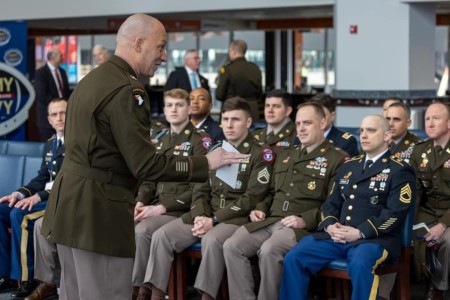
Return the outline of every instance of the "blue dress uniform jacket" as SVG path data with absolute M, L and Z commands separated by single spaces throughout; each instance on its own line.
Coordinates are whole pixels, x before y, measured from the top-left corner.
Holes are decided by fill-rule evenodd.
M 136 198 L 136 202 L 141 202 L 146 205 L 155 205 L 162 204 L 166 209 L 166 214 L 179 217 L 185 212 L 189 210 L 192 199 L 192 190 L 196 183 L 182 182 L 144 182 L 139 188 L 138 196 Z M 189 122 L 180 132 L 171 138 L 172 131 L 167 130 L 160 136 L 156 148 L 157 152 L 169 156 L 178 156 L 205 155 L 212 142 L 210 136 L 202 130 L 197 129 Z
M 207 117 L 201 125 L 200 128 L 202 129 L 210 135 L 216 143 L 219 142 L 223 141 L 225 139 L 222 128 L 220 126 L 209 114 Z
M 37 203 L 31 210 L 18 208 L 10 208 L 7 203 L 0 204 L 0 276 L 5 276 L 17 280 L 28 281 L 34 279 L 34 258 L 33 235 L 34 225 L 35 221 L 43 215 L 46 207 L 50 191 L 45 189 L 46 183 L 52 181 L 58 173 L 61 167 L 64 157 L 64 145 L 56 150 L 56 140 L 53 136 L 44 146 L 44 153 L 41 166 L 36 177 L 31 180 L 27 185 L 21 187 L 17 190 L 27 198 L 37 193 L 41 199 L 41 202 Z M 10 226 L 11 234 L 7 233 Z
M 135 253 L 135 240 L 133 216 L 135 201 L 134 192 L 137 187 L 137 180 L 160 181 L 205 181 L 208 177 L 208 162 L 205 156 L 177 157 L 168 157 L 156 153 L 156 149 L 149 137 L 150 119 L 150 103 L 146 92 L 130 65 L 119 57 L 114 55 L 107 61 L 93 70 L 79 82 L 68 103 L 65 131 L 66 156 L 62 168 L 55 181 L 46 211 L 41 233 L 57 244 L 110 256 L 133 258 Z
M 268 191 L 275 155 L 271 149 L 258 143 L 249 132 L 247 136 L 236 149 L 241 153 L 246 154 L 250 154 L 250 158 L 240 161 L 237 182 L 237 186 L 233 188 L 215 176 L 216 172 L 210 172 L 210 176 L 209 180 L 202 184 L 198 184 L 194 189 L 191 210 L 182 216 L 183 223 L 192 224 L 195 217 L 200 216 L 216 217 L 218 222 L 224 222 L 230 224 L 241 225 L 247 223 L 249 214 L 259 202 L 263 201 Z
M 359 155 L 358 146 L 356 138 L 354 137 L 349 133 L 341 130 L 332 125 L 331 129 L 327 136 L 326 137 L 333 145 L 342 149 L 346 152 L 352 157 Z
M 393 156 L 388 151 L 371 166 L 363 172 L 364 156 L 358 156 L 344 163 L 340 168 L 331 194 L 323 206 L 323 219 L 318 228 L 321 232 L 314 233 L 314 237 L 318 239 L 330 238 L 329 234 L 323 231 L 327 226 L 337 222 L 360 229 L 365 238 L 356 240 L 351 244 L 356 245 L 363 243 L 377 243 L 387 250 L 391 258 L 395 259 L 400 253 L 400 226 L 404 220 L 411 204 L 415 199 L 415 172 L 409 165 Z
M 291 120 L 275 135 L 267 136 L 267 127 L 255 130 L 252 135 L 259 141 L 265 144 L 270 146 L 276 153 L 276 154 L 280 154 L 283 149 L 287 148 L 291 148 L 295 145 L 299 144 L 296 134 L 296 130 L 295 125 Z

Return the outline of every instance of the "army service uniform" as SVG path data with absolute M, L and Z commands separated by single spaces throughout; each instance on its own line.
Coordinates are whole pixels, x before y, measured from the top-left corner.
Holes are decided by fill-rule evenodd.
M 433 140 L 427 140 L 427 141 L 416 144 L 410 161 L 416 172 L 417 176 L 417 190 L 416 207 L 415 224 L 423 222 L 430 228 L 438 223 L 442 223 L 446 226 L 450 226 L 450 141 L 443 149 L 439 157 L 434 148 Z M 448 290 L 448 274 L 450 270 L 450 231 L 447 227 L 440 242 L 440 247 L 438 253 L 438 258 L 441 263 L 443 268 L 443 272 L 442 276 L 436 276 L 432 278 L 433 284 L 440 290 Z M 418 278 L 422 276 L 420 272 L 425 261 L 425 242 L 415 240 L 415 265 Z M 427 231 L 422 230 L 413 232 L 423 236 Z
M 251 114 L 253 121 L 253 123 L 259 120 L 259 103 L 262 97 L 262 77 L 260 69 L 256 64 L 249 62 L 243 57 L 239 57 L 229 63 L 221 68 L 219 76 L 220 76 L 219 82 L 216 89 L 216 99 L 217 99 L 223 102 L 230 98 L 238 96 L 248 101 L 251 108 Z
M 39 195 L 41 201 L 33 206 L 31 210 L 12 207 L 10 208 L 7 203 L 0 204 L 0 276 L 5 276 L 15 280 L 30 281 L 34 279 L 34 257 L 33 234 L 34 225 L 36 220 L 43 216 L 50 190 L 46 188 L 46 184 L 52 181 L 58 173 L 61 167 L 64 157 L 64 146 L 57 147 L 57 139 L 53 137 L 44 145 L 44 154 L 41 166 L 36 177 L 31 180 L 27 185 L 16 190 L 25 198 L 29 197 L 35 194 Z M 8 228 L 11 228 L 11 234 L 8 233 Z
M 255 209 L 264 212 L 266 216 L 264 221 L 250 223 L 240 227 L 224 244 L 224 250 L 230 295 L 230 299 L 277 299 L 282 270 L 282 262 L 285 254 L 299 239 L 315 230 L 320 219 L 320 208 L 331 190 L 338 168 L 349 155 L 345 152 L 334 147 L 325 139 L 320 145 L 310 153 L 303 154 L 299 146 L 292 149 L 285 149 L 277 158 L 274 168 L 274 176 L 271 184 L 269 200 L 258 204 Z M 254 295 L 254 286 L 251 266 L 249 258 L 257 254 L 259 258 L 259 266 L 261 274 L 261 281 L 258 296 Z M 306 224 L 306 229 L 292 229 L 281 225 L 281 219 L 292 215 L 302 217 Z
M 413 152 L 415 144 L 416 144 L 421 141 L 420 140 L 417 136 L 407 131 L 407 133 L 404 138 L 402 138 L 396 145 L 392 142 L 389 146 L 389 148 L 391 152 L 395 156 L 409 163 L 409 161 Z
M 225 267 L 222 251 L 222 244 L 239 226 L 248 222 L 248 215 L 265 196 L 268 190 L 274 157 L 273 150 L 262 146 L 249 134 L 237 148 L 240 153 L 250 154 L 250 158 L 242 161 L 239 165 L 238 179 L 235 187 L 233 188 L 215 176 L 215 172 L 211 172 L 209 182 L 200 185 L 194 189 L 191 210 L 178 219 L 166 224 L 154 233 L 150 251 L 150 258 L 145 280 L 160 290 L 166 290 L 174 251 L 179 253 L 201 239 L 193 236 L 191 231 L 195 217 L 200 216 L 214 217 L 219 223 L 207 232 L 201 240 L 202 246 L 202 260 L 195 283 L 195 287 L 215 297 L 217 293 Z
M 142 84 L 136 79 L 136 74 L 130 65 L 118 56 L 113 55 L 109 60 L 93 70 L 80 81 L 72 94 L 68 104 L 65 131 L 66 158 L 64 164 L 53 185 L 54 192 L 50 196 L 41 232 L 57 244 L 62 268 L 61 293 L 63 298 L 80 299 L 88 290 L 90 297 L 97 299 L 124 299 L 131 295 L 131 284 L 126 284 L 132 276 L 133 258 L 135 254 L 135 241 L 133 215 L 135 203 L 134 191 L 138 180 L 159 181 L 205 181 L 208 177 L 208 163 L 206 157 L 188 157 L 178 156 L 168 157 L 156 153 L 156 149 L 149 139 L 149 127 L 150 102 Z M 110 276 L 104 276 L 108 267 Z M 80 264 L 88 270 L 79 269 Z M 109 286 L 117 287 L 112 290 Z
M 391 155 L 388 149 L 372 165 L 364 170 L 365 156 L 358 156 L 344 163 L 339 169 L 332 192 L 323 206 L 323 219 L 318 228 L 317 232 L 303 239 L 286 255 L 280 294 L 280 299 L 307 299 L 309 277 L 322 269 L 327 263 L 336 259 L 348 259 L 348 271 L 352 281 L 353 292 L 352 299 L 376 299 L 378 288 L 378 276 L 372 272 L 380 264 L 389 259 L 395 260 L 400 254 L 401 243 L 400 234 L 401 225 L 410 209 L 411 202 L 415 196 L 415 177 L 414 170 L 407 164 Z M 361 237 L 350 243 L 335 243 L 324 229 L 335 223 L 353 227 L 361 231 Z
M 337 147 L 342 149 L 352 157 L 357 156 L 359 153 L 358 146 L 356 138 L 349 133 L 341 130 L 332 125 L 331 129 L 325 138 L 329 140 L 331 144 L 332 144 Z
M 272 132 L 268 134 L 267 131 L 267 127 L 255 130 L 252 135 L 259 141 L 270 146 L 274 150 L 276 154 L 279 154 L 282 150 L 286 148 L 291 148 L 295 146 L 293 145 L 299 144 L 296 134 L 296 130 L 295 125 L 290 119 L 285 126 L 276 134 Z
M 158 205 L 162 204 L 166 209 L 166 213 L 162 215 L 152 217 L 141 221 L 135 226 L 136 244 L 136 255 L 133 270 L 133 286 L 141 286 L 144 281 L 145 272 L 148 261 L 152 234 L 163 225 L 175 219 L 189 210 L 192 198 L 192 190 L 195 183 L 181 182 L 158 182 L 157 184 L 150 182 L 146 182 L 140 186 L 136 201 L 148 205 Z M 202 130 L 197 130 L 189 121 L 185 128 L 182 129 L 179 134 L 173 134 L 170 130 L 160 137 L 156 146 L 157 152 L 169 156 L 181 156 L 204 155 L 211 144 L 211 138 Z
M 209 134 L 215 143 L 221 142 L 225 139 L 222 128 L 220 126 L 209 114 L 204 121 L 197 128 L 203 129 L 205 132 Z

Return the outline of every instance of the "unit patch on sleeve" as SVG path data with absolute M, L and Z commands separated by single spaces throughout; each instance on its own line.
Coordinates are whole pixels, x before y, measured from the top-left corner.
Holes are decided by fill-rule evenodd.
M 134 88 L 133 91 L 134 105 L 139 108 L 143 107 L 144 101 L 144 97 L 145 93 L 143 89 L 139 88 Z

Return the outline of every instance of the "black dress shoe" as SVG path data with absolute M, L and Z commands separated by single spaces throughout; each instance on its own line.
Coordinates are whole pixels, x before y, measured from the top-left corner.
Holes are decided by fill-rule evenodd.
M 22 284 L 11 294 L 11 298 L 16 299 L 20 299 L 24 298 L 28 296 L 34 291 L 37 286 L 37 282 L 35 281 L 25 281 L 27 282 L 22 282 Z
M 12 281 L 9 278 L 5 277 L 0 277 L 0 293 L 7 292 L 12 290 L 18 286 Z

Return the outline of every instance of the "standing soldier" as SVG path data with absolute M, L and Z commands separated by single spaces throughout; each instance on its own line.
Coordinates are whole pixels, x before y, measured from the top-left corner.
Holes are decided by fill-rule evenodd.
M 140 186 L 136 202 L 134 220 L 139 223 L 135 226 L 136 244 L 136 253 L 133 271 L 133 299 L 150 299 L 150 290 L 143 285 L 146 267 L 148 262 L 151 240 L 153 232 L 165 224 L 179 217 L 184 213 L 189 210 L 192 198 L 193 183 L 183 182 L 146 182 Z M 170 130 L 166 130 L 164 134 L 160 137 L 156 145 L 157 153 L 163 153 L 169 156 L 179 156 L 204 155 L 211 144 L 211 138 L 202 130 L 197 129 L 189 122 L 189 94 L 181 89 L 173 89 L 166 92 L 164 96 L 164 111 L 167 119 L 170 124 Z
M 267 127 L 255 130 L 253 134 L 256 139 L 268 145 L 278 154 L 285 148 L 291 148 L 296 144 L 297 138 L 294 124 L 289 117 L 292 112 L 292 102 L 291 95 L 281 90 L 274 90 L 266 94 L 264 114 Z
M 297 134 L 303 146 L 284 150 L 277 158 L 268 198 L 264 203 L 259 203 L 250 214 L 251 223 L 242 226 L 224 243 L 224 253 L 231 299 L 277 299 L 282 271 L 283 258 L 286 252 L 295 245 L 298 240 L 315 230 L 320 219 L 320 209 L 331 189 L 337 170 L 348 154 L 335 148 L 324 138 L 323 133 L 326 124 L 324 111 L 320 105 L 312 103 L 307 103 L 299 106 L 296 119 Z M 259 254 L 259 266 L 261 274 L 261 281 L 258 296 L 254 295 L 254 283 L 249 258 Z
M 225 102 L 222 111 L 222 125 L 226 139 L 230 143 L 241 153 L 250 154 L 249 158 L 240 162 L 236 184 L 232 187 L 217 177 L 215 172 L 211 172 L 209 180 L 194 190 L 191 210 L 180 218 L 165 225 L 153 234 L 153 241 L 150 248 L 150 257 L 145 279 L 145 282 L 150 282 L 152 286 L 152 299 L 163 300 L 167 288 L 171 264 L 174 256 L 174 251 L 179 253 L 201 239 L 202 247 L 202 258 L 194 287 L 203 292 L 202 300 L 215 298 L 225 269 L 222 246 L 225 241 L 239 226 L 248 222 L 248 215 L 265 197 L 269 186 L 272 163 L 275 158 L 271 149 L 261 146 L 247 130 L 251 125 L 250 108 L 247 102 L 243 99 L 236 97 Z
M 442 266 L 442 271 L 431 274 L 431 281 L 425 299 L 441 299 L 444 291 L 448 290 L 448 276 L 450 268 L 450 230 L 446 227 L 450 226 L 450 186 L 449 182 L 450 174 L 450 107 L 446 104 L 440 102 L 429 105 L 425 114 L 425 130 L 429 138 L 426 142 L 416 144 L 410 161 L 416 172 L 417 180 L 417 192 L 415 224 L 423 222 L 428 225 L 429 231 L 416 232 L 424 235 L 425 242 L 415 240 L 415 263 L 418 279 L 422 277 L 420 272 L 425 264 L 425 247 L 435 247 L 438 242 L 440 246 L 437 253 L 437 257 Z
M 262 96 L 262 73 L 257 65 L 246 60 L 245 55 L 247 48 L 246 42 L 242 40 L 235 40 L 230 43 L 228 55 L 230 62 L 220 69 L 220 79 L 216 91 L 216 98 L 221 101 L 225 101 L 233 97 L 240 97 L 248 101 L 251 108 L 252 123 L 259 121 L 259 102 Z

